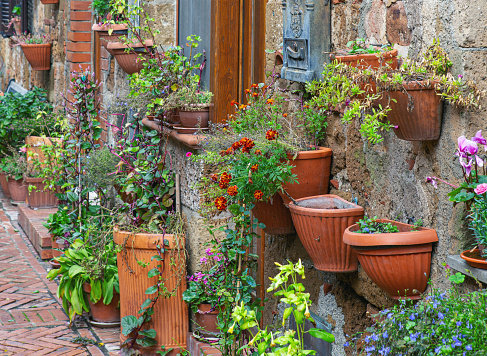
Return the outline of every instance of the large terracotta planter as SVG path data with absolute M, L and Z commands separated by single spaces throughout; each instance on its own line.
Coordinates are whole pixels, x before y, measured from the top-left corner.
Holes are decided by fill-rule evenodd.
M 11 195 L 12 200 L 18 202 L 22 202 L 26 201 L 27 193 L 27 186 L 24 181 L 23 178 L 17 180 L 12 177 L 7 177 L 8 183 L 8 188 Z
M 117 24 L 103 25 L 95 24 L 92 26 L 92 30 L 99 33 L 100 43 L 107 49 L 109 53 L 113 54 L 111 49 L 108 49 L 108 43 L 113 42 L 120 42 L 124 36 L 126 37 L 128 33 L 128 24 Z M 111 34 L 109 34 L 109 30 L 113 30 Z
M 441 129 L 442 109 L 443 109 L 441 97 L 436 92 L 435 88 L 425 89 L 425 82 L 413 82 L 404 84 L 407 94 L 401 91 L 392 91 L 383 94 L 386 99 L 391 99 L 389 103 L 392 110 L 387 114 L 387 119 L 394 125 L 399 126 L 394 131 L 397 137 L 404 140 L 413 141 L 423 141 L 436 140 L 440 137 Z M 396 100 L 395 103 L 392 99 Z
M 91 313 L 91 317 L 95 322 L 104 323 L 120 323 L 120 310 L 119 306 L 120 296 L 114 289 L 113 293 L 113 297 L 111 303 L 107 305 L 104 304 L 102 300 L 103 298 L 96 303 L 93 303 L 90 299 L 91 285 L 87 283 L 83 283 L 83 289 L 87 294 L 89 302 Z
M 107 45 L 107 50 L 114 55 L 115 59 L 120 67 L 128 74 L 133 74 L 139 72 L 143 69 L 143 60 L 141 60 L 140 55 L 146 56 L 148 55 L 145 51 L 145 47 L 146 45 L 150 50 L 154 43 L 150 40 L 146 40 L 144 46 L 142 43 L 138 43 L 127 45 L 120 42 L 109 42 Z
M 217 319 L 219 312 L 218 306 L 215 310 L 211 311 L 211 304 L 200 304 L 197 311 L 194 316 L 194 320 L 196 324 L 196 330 L 199 335 L 206 338 L 218 336 L 221 333 L 217 326 Z
M 163 240 L 167 240 L 169 244 L 168 249 L 174 249 L 177 241 L 173 235 L 147 234 L 142 233 L 134 234 L 114 229 L 114 243 L 125 247 L 117 256 L 120 290 L 120 310 L 121 318 L 130 315 L 137 316 L 141 305 L 149 296 L 144 293 L 148 288 L 156 283 L 158 277 L 148 278 L 147 272 L 157 266 L 160 262 L 150 260 L 153 256 L 158 254 L 156 244 L 163 245 Z M 186 274 L 181 277 L 181 284 L 173 297 L 158 300 L 154 307 L 154 314 L 151 321 L 145 324 L 144 328 L 149 329 L 153 328 L 157 333 L 157 346 L 153 348 L 143 348 L 143 355 L 155 355 L 156 351 L 160 350 L 160 345 L 165 345 L 167 349 L 172 348 L 176 349 L 169 355 L 176 355 L 178 350 L 186 347 L 186 338 L 189 328 L 187 304 L 182 300 L 182 294 L 186 288 Z M 162 278 L 168 278 L 165 284 L 168 290 L 172 290 L 178 282 L 175 277 L 170 278 L 170 269 L 168 265 L 164 270 Z M 136 261 L 143 261 L 150 264 L 147 268 L 141 267 Z M 120 338 L 122 343 L 128 338 L 121 334 Z M 187 263 L 184 259 L 175 263 L 182 264 Z M 184 240 L 181 245 L 184 250 Z
M 368 234 L 356 233 L 359 228 L 357 224 L 350 227 L 345 230 L 343 239 L 345 243 L 351 245 L 357 254 L 359 261 L 367 275 L 382 289 L 395 299 L 420 299 L 422 294 L 426 289 L 430 273 L 431 263 L 432 243 L 439 241 L 435 229 L 421 228 L 416 231 L 410 231 L 414 226 L 398 222 L 383 219 L 379 222 L 389 222 L 399 228 L 399 233 Z
M 180 122 L 183 127 L 190 128 L 207 128 L 209 124 L 209 108 L 207 107 L 197 111 L 187 111 L 183 108 L 179 108 L 179 116 Z
M 331 167 L 332 149 L 319 146 L 316 150 L 306 151 L 299 151 L 294 161 L 292 155 L 288 155 L 289 164 L 294 166 L 290 172 L 297 175 L 298 183 L 291 184 L 287 182 L 283 187 L 289 195 L 296 199 L 326 194 L 328 192 Z M 285 204 L 289 204 L 291 200 L 284 194 L 281 193 L 280 194 Z
M 290 211 L 284 206 L 282 198 L 279 194 L 275 194 L 270 201 L 259 201 L 255 203 L 255 206 L 252 210 L 253 215 L 259 222 L 266 225 L 265 232 L 271 235 L 284 235 L 291 234 L 295 232 Z
M 51 66 L 50 61 L 51 63 L 51 43 L 44 44 L 20 44 L 26 58 L 30 64 L 33 70 L 49 70 Z
M 6 175 L 4 172 L 0 172 L 0 185 L 6 198 L 11 198 L 11 197 L 7 181 Z
M 346 228 L 358 222 L 364 215 L 364 208 L 349 202 L 335 195 L 321 195 L 317 196 L 297 199 L 298 205 L 293 203 L 289 204 L 289 209 L 298 235 L 303 245 L 313 261 L 315 268 L 319 270 L 330 272 L 349 272 L 356 271 L 358 267 L 357 257 L 351 247 L 343 242 L 343 234 Z
M 28 192 L 27 199 L 27 203 L 29 207 L 34 208 L 45 208 L 58 206 L 59 203 L 57 198 L 54 193 L 57 193 L 50 190 L 44 190 L 45 186 L 43 182 L 44 178 L 34 178 L 24 177 L 25 183 L 27 186 L 32 185 L 36 187 L 36 189 L 34 189 L 30 192 Z
M 389 65 L 391 69 L 398 69 L 398 59 L 397 57 L 398 53 L 397 48 L 379 55 L 375 54 L 365 54 L 343 55 L 335 56 L 337 55 L 330 55 L 331 59 L 335 59 L 339 62 L 361 69 L 378 69 L 380 66 Z

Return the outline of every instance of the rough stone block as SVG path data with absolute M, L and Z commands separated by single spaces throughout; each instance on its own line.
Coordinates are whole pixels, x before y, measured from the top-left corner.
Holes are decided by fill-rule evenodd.
M 402 46 L 408 46 L 411 42 L 411 32 L 408 26 L 408 19 L 405 11 L 403 1 L 393 4 L 387 8 L 386 16 L 386 20 L 387 38 L 390 43 L 398 44 Z
M 386 32 L 386 7 L 382 0 L 373 0 L 370 8 L 365 18 L 365 28 L 367 36 L 373 43 L 383 44 L 387 43 Z
M 453 17 L 452 22 L 455 33 L 455 37 L 460 47 L 487 47 L 487 2 L 484 0 L 472 0 L 468 1 L 455 1 L 455 11 L 453 11 Z

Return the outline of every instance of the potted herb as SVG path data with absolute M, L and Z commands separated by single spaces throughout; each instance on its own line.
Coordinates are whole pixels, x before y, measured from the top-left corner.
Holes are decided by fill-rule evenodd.
M 23 34 L 14 38 L 14 39 L 21 47 L 23 51 L 26 58 L 31 66 L 33 70 L 50 70 L 51 64 L 51 47 L 52 45 L 50 35 L 41 35 Z
M 389 293 L 393 299 L 419 299 L 427 287 L 431 264 L 432 243 L 439 241 L 435 230 L 422 227 L 419 219 L 416 226 L 375 217 L 360 220 L 358 224 L 354 224 L 346 229 L 343 236 L 343 241 L 354 249 L 360 263 L 367 274 L 380 288 Z
M 91 7 L 94 17 L 99 22 L 92 25 L 92 30 L 98 33 L 102 45 L 108 50 L 108 43 L 122 41 L 128 34 L 128 26 L 120 16 L 113 16 L 110 12 L 110 2 L 103 0 L 93 0 Z M 110 48 L 109 52 L 113 54 Z
M 319 270 L 330 272 L 352 272 L 357 270 L 358 266 L 356 254 L 352 250 L 352 248 L 343 242 L 343 234 L 346 228 L 358 222 L 364 215 L 364 209 L 357 205 L 349 202 L 335 195 L 322 195 L 313 197 L 300 198 L 289 204 L 289 208 L 297 234 L 306 250 L 312 259 L 315 268 Z

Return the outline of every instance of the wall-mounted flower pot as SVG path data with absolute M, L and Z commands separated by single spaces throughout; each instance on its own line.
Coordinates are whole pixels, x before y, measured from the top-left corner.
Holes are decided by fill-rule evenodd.
M 18 202 L 25 202 L 26 200 L 27 194 L 27 190 L 28 186 L 24 182 L 23 178 L 21 178 L 17 180 L 12 177 L 7 177 L 8 184 L 8 188 L 11 195 L 12 200 Z
M 155 267 L 162 262 L 151 260 L 154 255 L 158 255 L 157 245 L 163 246 L 165 239 L 169 244 L 166 249 L 175 249 L 177 241 L 174 235 L 151 234 L 139 233 L 135 234 L 114 229 L 114 243 L 125 247 L 117 256 L 120 291 L 120 312 L 121 318 L 131 315 L 137 315 L 143 302 L 150 296 L 144 293 L 150 287 L 156 284 L 158 277 L 148 278 L 148 271 Z M 167 264 L 162 276 L 165 280 L 165 287 L 170 291 L 174 289 L 178 282 L 182 283 L 171 298 L 159 298 L 154 307 L 154 315 L 151 321 L 145 324 L 144 329 L 155 329 L 157 333 L 157 345 L 152 348 L 143 348 L 143 354 L 155 354 L 155 350 L 160 350 L 160 345 L 165 345 L 166 349 L 173 348 L 178 351 L 180 347 L 186 348 L 186 338 L 189 328 L 187 303 L 183 301 L 182 294 L 186 288 L 186 276 L 184 272 L 180 281 L 175 277 L 171 275 L 171 269 Z M 186 264 L 185 258 L 181 256 L 180 260 L 176 260 L 175 264 Z M 149 266 L 145 268 L 139 265 L 138 261 L 146 262 Z M 120 339 L 123 342 L 128 338 L 121 334 Z M 181 239 L 182 249 L 185 245 L 184 239 Z M 169 261 L 166 255 L 166 265 Z
M 24 177 L 25 182 L 27 186 L 32 185 L 37 188 L 29 192 L 27 196 L 27 203 L 29 207 L 34 208 L 45 208 L 58 206 L 59 203 L 57 198 L 55 195 L 58 191 L 44 190 L 45 186 L 43 182 L 44 178 L 34 178 Z
M 217 319 L 219 312 L 219 308 L 217 307 L 213 311 L 210 304 L 201 304 L 198 307 L 198 311 L 194 315 L 194 320 L 196 324 L 196 332 L 201 336 L 207 338 L 216 337 L 221 333 L 217 326 Z
M 202 107 L 201 110 L 194 111 L 190 111 L 183 107 L 179 109 L 179 116 L 180 122 L 183 127 L 190 128 L 207 128 L 209 124 L 209 107 Z
M 265 232 L 272 235 L 284 235 L 291 234 L 295 232 L 290 211 L 284 206 L 282 198 L 279 194 L 275 194 L 269 201 L 259 201 L 255 203 L 255 206 L 252 210 L 253 215 L 259 222 L 266 225 Z
M 487 269 L 487 260 L 483 257 L 482 256 L 480 251 L 477 247 L 474 251 L 469 250 L 465 251 L 460 254 L 460 257 L 466 261 L 469 266 L 476 268 L 483 269 Z
M 26 58 L 30 64 L 33 70 L 50 70 L 51 64 L 50 66 L 51 58 L 51 43 L 47 43 L 43 44 L 20 44 Z
M 358 266 L 357 258 L 351 247 L 343 242 L 343 234 L 346 228 L 358 222 L 364 215 L 364 208 L 349 202 L 335 195 L 321 195 L 319 196 L 309 197 L 297 199 L 298 205 L 290 203 L 289 208 L 298 235 L 303 245 L 310 256 L 316 269 L 329 272 L 352 272 L 357 270 Z
M 141 43 L 129 44 L 127 45 L 123 43 L 119 42 L 109 42 L 107 45 L 107 50 L 111 51 L 117 62 L 120 67 L 128 74 L 133 74 L 139 72 L 143 67 L 143 61 L 140 57 L 140 55 L 147 56 L 148 54 L 144 48 L 152 49 L 153 44 L 152 40 L 145 40 L 145 46 Z
M 423 141 L 436 140 L 440 137 L 441 129 L 442 110 L 443 108 L 441 96 L 437 95 L 436 90 L 434 88 L 425 88 L 427 83 L 419 81 L 419 82 L 404 83 L 407 94 L 401 91 L 391 91 L 383 94 L 386 100 L 390 98 L 390 107 L 392 110 L 388 112 L 387 117 L 391 124 L 399 126 L 394 131 L 397 137 L 403 140 L 414 141 Z M 396 100 L 395 103 L 392 99 Z
M 0 172 L 0 185 L 6 198 L 11 198 L 10 192 L 8 186 L 6 175 L 4 172 Z
M 420 299 L 422 294 L 426 289 L 430 273 L 431 263 L 432 243 L 439 241 L 435 229 L 423 228 L 413 231 L 414 226 L 390 220 L 383 219 L 378 222 L 388 222 L 398 227 L 400 232 L 396 233 L 366 234 L 354 232 L 360 228 L 357 224 L 346 229 L 343 238 L 344 242 L 352 246 L 357 254 L 359 261 L 367 275 L 382 289 L 395 299 L 407 298 L 412 299 Z
M 59 0 L 40 0 L 41 2 L 42 3 L 46 5 L 47 4 L 58 4 L 59 2 Z
M 332 60 L 336 60 L 347 65 L 361 69 L 377 69 L 381 66 L 389 65 L 391 69 L 398 69 L 398 59 L 397 57 L 398 53 L 397 49 L 393 49 L 393 50 L 383 53 L 379 56 L 373 53 L 371 54 L 338 55 L 331 54 L 330 57 Z
M 106 306 L 101 298 L 97 303 L 93 303 L 90 299 L 91 285 L 87 283 L 83 283 L 83 289 L 87 294 L 89 302 L 91 312 L 91 316 L 92 320 L 98 323 L 113 324 L 120 323 L 120 310 L 119 306 L 120 296 L 114 289 L 113 294 L 112 302 L 107 305 Z
M 316 150 L 298 152 L 296 157 L 293 161 L 293 156 L 288 154 L 289 164 L 293 166 L 291 172 L 297 175 L 298 183 L 292 184 L 287 183 L 283 187 L 290 196 L 296 199 L 326 194 L 328 192 L 331 167 L 332 149 L 319 146 Z M 289 204 L 291 200 L 285 194 L 281 193 L 280 194 L 285 204 Z
M 107 49 L 109 53 L 113 54 L 111 49 L 108 49 L 108 43 L 113 42 L 120 42 L 124 36 L 126 37 L 128 33 L 128 24 L 115 24 L 103 25 L 95 24 L 92 26 L 92 30 L 99 33 L 100 43 Z M 109 34 L 109 30 L 113 30 L 111 34 Z
M 171 125 L 175 125 L 180 124 L 180 119 L 179 108 L 174 108 L 176 109 L 170 110 L 170 111 L 165 113 L 164 116 L 166 122 Z

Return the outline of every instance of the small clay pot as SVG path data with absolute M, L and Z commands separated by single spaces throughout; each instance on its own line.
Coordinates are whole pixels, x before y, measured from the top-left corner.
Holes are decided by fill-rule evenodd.
M 37 70 L 39 71 L 46 70 L 50 70 L 51 64 L 51 43 L 47 43 L 43 44 L 20 44 L 26 58 L 30 64 L 33 70 Z
M 39 0 L 42 2 L 40 3 L 47 4 L 58 4 L 59 2 L 59 0 Z
M 469 266 L 476 268 L 483 269 L 487 269 L 487 260 L 482 256 L 482 252 L 477 248 L 472 251 L 470 250 L 465 251 L 460 254 L 460 257 L 466 261 Z
M 194 316 L 195 322 L 197 324 L 196 329 L 199 335 L 206 338 L 218 336 L 221 333 L 217 326 L 217 317 L 219 313 L 218 307 L 211 311 L 211 304 L 200 304 L 197 311 Z
M 283 201 L 280 195 L 276 193 L 269 201 L 259 201 L 255 203 L 255 206 L 252 210 L 253 215 L 259 222 L 266 225 L 265 232 L 271 235 L 287 235 L 295 232 L 291 215 L 289 209 L 284 206 Z
M 12 200 L 14 201 L 21 202 L 25 202 L 27 197 L 28 187 L 24 182 L 23 178 L 17 180 L 12 177 L 7 177 L 8 183 L 8 188 L 11 195 Z
M 185 111 L 183 107 L 179 111 L 180 122 L 183 127 L 190 128 L 207 128 L 209 124 L 209 108 L 203 108 L 197 111 Z
M 0 185 L 6 198 L 11 198 L 10 192 L 8 186 L 6 175 L 4 172 L 0 172 Z
M 124 71 L 126 73 L 130 75 L 139 72 L 143 69 L 143 60 L 141 60 L 140 55 L 144 56 L 148 56 L 149 54 L 145 52 L 145 47 L 151 49 L 154 43 L 150 40 L 145 40 L 145 46 L 141 43 L 131 44 L 127 45 L 120 42 L 109 42 L 107 45 L 107 50 L 111 51 L 115 58 L 118 64 Z M 127 51 L 130 47 L 130 49 L 127 53 Z
M 372 53 L 368 54 L 363 54 L 341 55 L 330 54 L 330 58 L 337 61 L 348 65 L 354 67 L 361 69 L 378 69 L 382 65 L 388 64 L 391 69 L 398 69 L 398 57 L 397 59 L 398 52 L 397 48 L 393 50 L 379 54 Z
M 91 315 L 93 320 L 97 322 L 104 323 L 115 323 L 120 322 L 120 310 L 119 305 L 120 297 L 119 293 L 114 290 L 113 295 L 112 301 L 106 306 L 101 298 L 96 304 L 92 302 L 89 297 L 91 290 L 91 285 L 87 283 L 83 283 L 83 289 L 87 294 L 91 311 Z
M 95 24 L 92 26 L 92 30 L 99 33 L 100 41 L 101 45 L 106 48 L 109 53 L 113 55 L 112 50 L 108 48 L 108 43 L 113 42 L 118 42 L 122 41 L 123 37 L 128 35 L 128 24 L 119 24 L 101 25 Z M 109 36 L 109 30 L 112 30 L 112 32 Z

